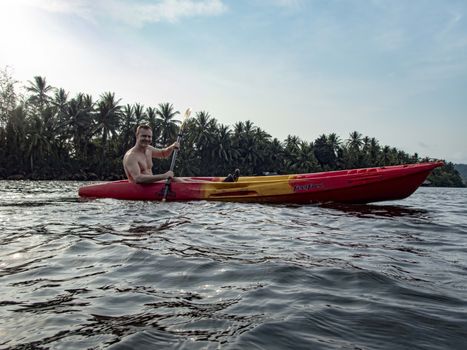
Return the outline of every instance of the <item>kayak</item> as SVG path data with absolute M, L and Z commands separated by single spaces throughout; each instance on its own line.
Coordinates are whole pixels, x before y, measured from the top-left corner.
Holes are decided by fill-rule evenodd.
M 167 201 L 185 201 L 200 200 L 246 202 L 273 203 L 308 203 L 319 202 L 364 203 L 402 199 L 408 197 L 422 184 L 433 169 L 445 164 L 440 161 L 421 163 L 325 172 L 287 175 L 257 176 L 250 176 L 240 177 L 237 182 L 223 182 L 224 177 L 182 177 L 183 182 L 172 182 L 167 197 Z M 91 198 L 109 198 L 125 200 L 143 200 L 158 201 L 162 200 L 164 193 L 165 181 L 148 184 L 136 184 L 126 180 L 116 181 L 87 185 L 79 188 L 79 196 Z

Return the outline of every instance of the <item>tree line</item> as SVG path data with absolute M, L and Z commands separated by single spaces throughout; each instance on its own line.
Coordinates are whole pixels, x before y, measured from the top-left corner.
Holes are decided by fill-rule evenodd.
M 156 147 L 164 147 L 176 139 L 180 127 L 179 114 L 170 103 L 161 103 L 156 107 L 146 107 L 139 103 L 123 105 L 113 92 L 105 92 L 96 99 L 91 95 L 82 93 L 72 96 L 64 89 L 51 87 L 44 77 L 36 76 L 23 87 L 21 94 L 17 82 L 6 68 L 0 71 L 0 178 L 12 179 L 110 180 L 123 178 L 122 159 L 125 152 L 135 144 L 135 128 L 142 123 L 150 125 L 153 130 L 153 142 Z M 321 135 L 311 142 L 292 135 L 281 141 L 250 121 L 240 121 L 231 126 L 222 124 L 206 111 L 198 111 L 185 123 L 183 144 L 177 160 L 176 176 L 224 176 L 236 168 L 240 168 L 243 175 L 252 175 L 302 173 L 412 163 L 423 161 L 417 154 L 409 154 L 394 147 L 380 145 L 378 140 L 353 130 L 345 141 L 334 133 Z M 463 186 L 461 178 L 450 162 L 445 167 L 436 170 L 430 178 L 433 185 L 448 186 Z M 155 172 L 165 172 L 169 167 L 170 159 L 157 162 Z

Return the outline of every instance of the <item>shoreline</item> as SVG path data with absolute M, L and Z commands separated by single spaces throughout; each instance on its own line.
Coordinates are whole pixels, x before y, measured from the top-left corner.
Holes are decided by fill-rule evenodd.
M 8 176 L 0 176 L 0 180 L 7 181 L 112 181 L 123 180 L 127 178 L 123 175 L 114 174 L 107 176 L 101 177 L 94 173 L 83 173 L 79 174 L 68 175 L 56 176 L 47 176 L 32 174 L 16 174 Z

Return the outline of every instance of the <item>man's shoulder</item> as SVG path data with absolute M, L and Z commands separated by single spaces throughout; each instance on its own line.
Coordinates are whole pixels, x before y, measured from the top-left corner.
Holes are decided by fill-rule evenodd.
M 152 146 L 148 146 L 143 152 L 139 150 L 134 147 L 130 149 L 125 153 L 124 158 L 125 159 L 131 158 L 131 159 L 135 158 L 136 159 L 142 157 L 149 154 L 149 156 L 154 148 Z
M 136 152 L 135 151 L 134 147 L 130 149 L 125 153 L 123 160 L 126 161 L 130 160 L 128 159 L 136 158 L 137 156 Z
M 133 148 L 132 148 L 128 150 L 127 150 L 124 156 L 125 157 L 129 156 L 132 152 L 133 150 Z

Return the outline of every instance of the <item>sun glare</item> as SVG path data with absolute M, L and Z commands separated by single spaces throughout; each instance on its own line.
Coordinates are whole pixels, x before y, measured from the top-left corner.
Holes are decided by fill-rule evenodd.
M 21 13 L 24 8 L 20 2 L 5 0 L 7 1 L 0 1 L 0 27 L 2 30 L 2 36 L 9 32 L 3 31 L 6 29 L 10 29 L 16 26 L 19 21 L 21 21 Z
M 30 6 L 27 1 L 18 1 L 2 0 L 0 3 L 0 47 L 1 51 L 0 58 L 0 67 L 11 66 L 15 71 L 16 68 L 25 74 L 33 75 L 36 74 L 42 74 L 44 63 L 50 59 L 51 51 L 50 49 L 56 40 L 48 19 L 47 13 L 33 6 Z M 20 74 L 19 79 L 27 78 Z
M 35 34 L 32 30 L 31 26 L 33 17 L 31 15 L 32 9 L 27 6 L 21 1 L 13 1 L 8 0 L 4 1 L 0 1 L 0 29 L 1 33 L 0 38 L 0 42 L 2 45 L 2 49 L 6 51 L 1 54 L 8 54 L 8 50 L 16 50 L 20 46 L 24 39 Z

